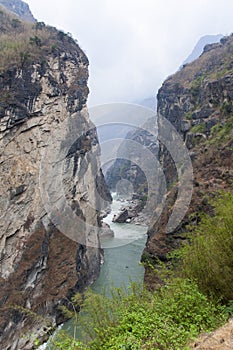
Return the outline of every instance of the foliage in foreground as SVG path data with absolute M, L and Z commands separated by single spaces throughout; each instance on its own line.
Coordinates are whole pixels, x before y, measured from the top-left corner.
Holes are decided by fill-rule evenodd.
M 180 252 L 182 259 L 182 266 L 178 265 L 180 269 L 185 277 L 196 280 L 199 287 L 204 293 L 220 298 L 225 302 L 233 299 L 233 219 L 233 195 L 229 193 L 222 194 L 213 202 L 214 208 L 214 216 L 207 215 L 203 216 L 200 223 L 194 229 L 190 238 L 192 244 L 186 244 Z
M 82 336 L 83 342 L 75 341 L 74 338 L 70 338 L 62 331 L 54 341 L 55 348 L 60 350 L 69 349 L 117 350 L 158 349 L 189 349 L 186 345 L 191 339 L 196 337 L 201 332 L 209 331 L 219 326 L 225 319 L 222 307 L 207 299 L 204 294 L 200 293 L 196 284 L 186 279 L 174 278 L 154 293 L 148 291 L 137 285 L 133 284 L 129 293 L 123 291 L 123 289 L 113 289 L 112 296 L 110 299 L 105 296 L 88 292 L 83 303 L 81 312 L 78 318 L 78 322 L 82 328 Z

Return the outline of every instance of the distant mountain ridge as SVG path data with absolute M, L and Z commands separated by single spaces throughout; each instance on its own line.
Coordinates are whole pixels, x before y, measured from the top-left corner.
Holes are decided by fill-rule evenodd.
M 22 19 L 26 21 L 32 22 L 36 22 L 36 20 L 32 14 L 28 4 L 23 1 L 19 0 L 0 0 L 0 5 L 4 6 L 7 10 L 12 12 L 17 15 Z
M 223 35 L 222 34 L 219 34 L 215 35 L 206 35 L 200 38 L 194 48 L 190 55 L 187 57 L 183 63 L 183 65 L 193 62 L 196 59 L 202 54 L 205 46 L 211 44 L 220 42 L 220 41 L 223 37 Z

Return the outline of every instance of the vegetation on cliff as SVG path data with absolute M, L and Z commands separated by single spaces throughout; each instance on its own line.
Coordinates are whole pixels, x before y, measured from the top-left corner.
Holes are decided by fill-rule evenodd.
M 198 91 L 205 81 L 211 81 L 218 80 L 225 76 L 229 75 L 233 73 L 232 59 L 233 45 L 233 35 L 232 35 L 221 38 L 220 43 L 210 44 L 205 46 L 203 54 L 196 60 L 191 63 L 184 65 L 183 69 L 182 69 L 170 78 L 171 81 L 174 80 L 181 85 L 185 85 L 186 87 L 191 88 L 194 94 L 198 95 Z
M 47 55 L 52 53 L 55 57 L 60 50 L 71 52 L 71 49 L 76 51 L 79 49 L 75 42 L 70 35 L 65 34 L 63 31 L 59 31 L 53 27 L 47 26 L 42 22 L 33 23 L 22 21 L 16 16 L 11 13 L 6 11 L 1 5 L 0 8 L 0 21 L 1 25 L 0 29 L 0 72 L 5 71 L 10 68 L 15 67 L 19 69 L 30 63 L 46 62 Z
M 199 59 L 187 65 L 166 80 L 158 92 L 158 113 L 159 117 L 165 118 L 172 124 L 183 139 L 186 146 L 189 151 L 193 169 L 193 178 L 192 199 L 183 219 L 175 229 L 167 235 L 166 226 L 176 202 L 179 185 L 177 178 L 178 173 L 171 156 L 165 146 L 161 143 L 159 154 L 161 164 L 167 181 L 170 185 L 162 213 L 158 222 L 154 220 L 151 224 L 149 231 L 149 237 L 145 251 L 145 254 L 149 256 L 151 261 L 157 264 L 157 257 L 164 261 L 169 260 L 168 253 L 172 250 L 177 248 L 184 238 L 184 234 L 190 230 L 190 226 L 194 225 L 199 221 L 200 213 L 211 214 L 211 207 L 210 199 L 214 197 L 221 191 L 233 193 L 233 174 L 232 170 L 233 158 L 233 110 L 232 106 L 233 66 L 233 35 L 221 39 L 220 43 L 208 45 Z M 150 268 L 146 270 L 146 283 L 156 286 L 156 279 L 152 280 L 150 276 Z
M 74 99 L 78 98 L 80 102 L 75 110 L 80 110 L 87 97 L 89 91 L 87 86 L 88 72 L 87 68 L 88 64 L 88 59 L 76 42 L 71 36 L 53 27 L 47 26 L 43 22 L 31 23 L 22 21 L 17 17 L 0 7 L 0 88 L 1 92 L 0 97 L 0 118 L 4 116 L 17 109 L 13 124 L 10 122 L 8 126 L 12 126 L 22 122 L 27 118 L 32 116 L 32 108 L 41 91 L 41 84 L 42 78 L 51 65 L 53 61 L 55 62 L 54 71 L 58 69 L 58 75 L 49 74 L 47 78 L 49 84 L 54 91 L 48 93 L 48 97 L 57 96 L 64 96 L 68 94 L 73 96 L 68 98 L 71 112 L 73 105 Z M 78 68 L 79 72 L 72 84 L 69 83 L 69 78 L 62 71 L 68 68 L 72 65 Z
M 220 197 L 214 201 L 214 216 L 202 215 L 200 223 L 195 227 L 191 228 L 189 235 L 191 244 L 186 243 L 184 247 L 180 251 L 182 263 L 182 274 L 186 277 L 196 281 L 199 287 L 204 293 L 221 299 L 226 302 L 233 299 L 233 288 L 232 290 L 233 274 L 233 219 L 232 215 L 233 211 L 233 196 L 229 193 L 222 193 Z

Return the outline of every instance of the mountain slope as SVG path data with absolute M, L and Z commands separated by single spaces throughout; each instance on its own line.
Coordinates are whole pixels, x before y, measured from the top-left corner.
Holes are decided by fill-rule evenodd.
M 8 11 L 10 11 L 18 16 L 23 20 L 30 22 L 36 22 L 36 21 L 32 14 L 28 5 L 28 4 L 23 1 L 19 0 L 0 0 L 0 5 L 4 6 Z
M 206 35 L 200 38 L 194 48 L 190 55 L 187 57 L 183 63 L 183 65 L 190 63 L 199 57 L 203 52 L 205 46 L 210 44 L 217 43 L 223 38 L 223 35 L 221 34 L 217 34 L 219 35 Z
M 233 108 L 232 104 L 233 94 L 233 35 L 222 38 L 219 44 L 209 45 L 199 59 L 189 64 L 165 81 L 158 93 L 158 108 L 159 134 L 164 132 L 164 120 L 170 121 L 182 138 L 191 158 L 193 171 L 192 195 L 191 202 L 187 209 L 181 205 L 185 203 L 188 194 L 185 190 L 176 204 L 179 187 L 179 173 L 171 155 L 165 144 L 160 143 L 159 157 L 166 178 L 168 191 L 164 194 L 166 199 L 160 219 L 151 223 L 147 245 L 144 253 L 150 260 L 156 264 L 157 258 L 165 262 L 169 259 L 167 255 L 171 250 L 178 247 L 183 238 L 183 234 L 189 230 L 189 225 L 194 225 L 198 220 L 198 213 L 203 212 L 211 213 L 211 207 L 209 203 L 209 198 L 213 198 L 219 190 L 233 192 Z M 175 208 L 185 215 L 177 227 L 171 230 L 167 230 L 167 224 Z M 155 287 L 158 282 L 148 266 L 146 270 L 146 281 L 151 287 Z M 172 133 L 168 135 L 172 143 Z

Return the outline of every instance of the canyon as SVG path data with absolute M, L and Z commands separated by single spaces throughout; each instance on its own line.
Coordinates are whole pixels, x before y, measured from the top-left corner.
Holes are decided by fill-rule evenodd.
M 71 298 L 77 292 L 82 291 L 95 281 L 100 271 L 100 266 L 104 259 L 99 237 L 103 234 L 102 220 L 108 210 L 112 199 L 108 186 L 113 190 L 122 178 L 133 183 L 136 199 L 146 203 L 148 197 L 147 178 L 138 165 L 118 159 L 113 168 L 108 171 L 105 182 L 100 162 L 100 148 L 96 128 L 90 119 L 87 108 L 88 88 L 88 58 L 71 36 L 35 20 L 26 4 L 18 1 L 0 1 L 1 9 L 0 14 L 4 45 L 1 53 L 0 94 L 0 162 L 1 166 L 0 197 L 0 257 L 1 261 L 0 282 L 0 345 L 3 350 L 33 349 L 35 339 L 46 340 L 48 334 L 66 319 L 60 308 L 64 306 L 69 307 Z M 155 290 L 161 282 L 153 271 L 159 262 L 169 262 L 169 253 L 180 246 L 190 228 L 198 223 L 200 213 L 214 214 L 210 202 L 220 191 L 233 192 L 233 139 L 232 135 L 233 125 L 232 115 L 233 111 L 233 35 L 221 38 L 220 42 L 205 46 L 202 55 L 194 61 L 186 64 L 176 73 L 165 80 L 157 95 L 157 116 L 151 120 L 155 132 L 148 133 L 147 128 L 129 132 L 126 138 L 137 142 L 141 148 L 145 146 L 159 162 L 161 169 L 156 175 L 158 192 L 152 208 L 155 213 L 150 222 L 143 216 L 140 223 L 149 223 L 148 236 L 142 259 L 145 266 L 145 283 L 149 289 Z M 15 40 L 16 54 L 12 54 L 7 45 L 7 40 Z M 177 156 L 171 151 L 178 138 L 182 148 L 175 149 Z M 156 206 L 162 204 L 161 212 L 156 216 Z M 132 215 L 137 216 L 143 206 L 136 203 L 139 210 Z M 118 154 L 126 147 L 123 142 Z M 190 168 L 187 175 L 185 167 L 187 163 Z M 123 221 L 130 219 L 128 211 Z

